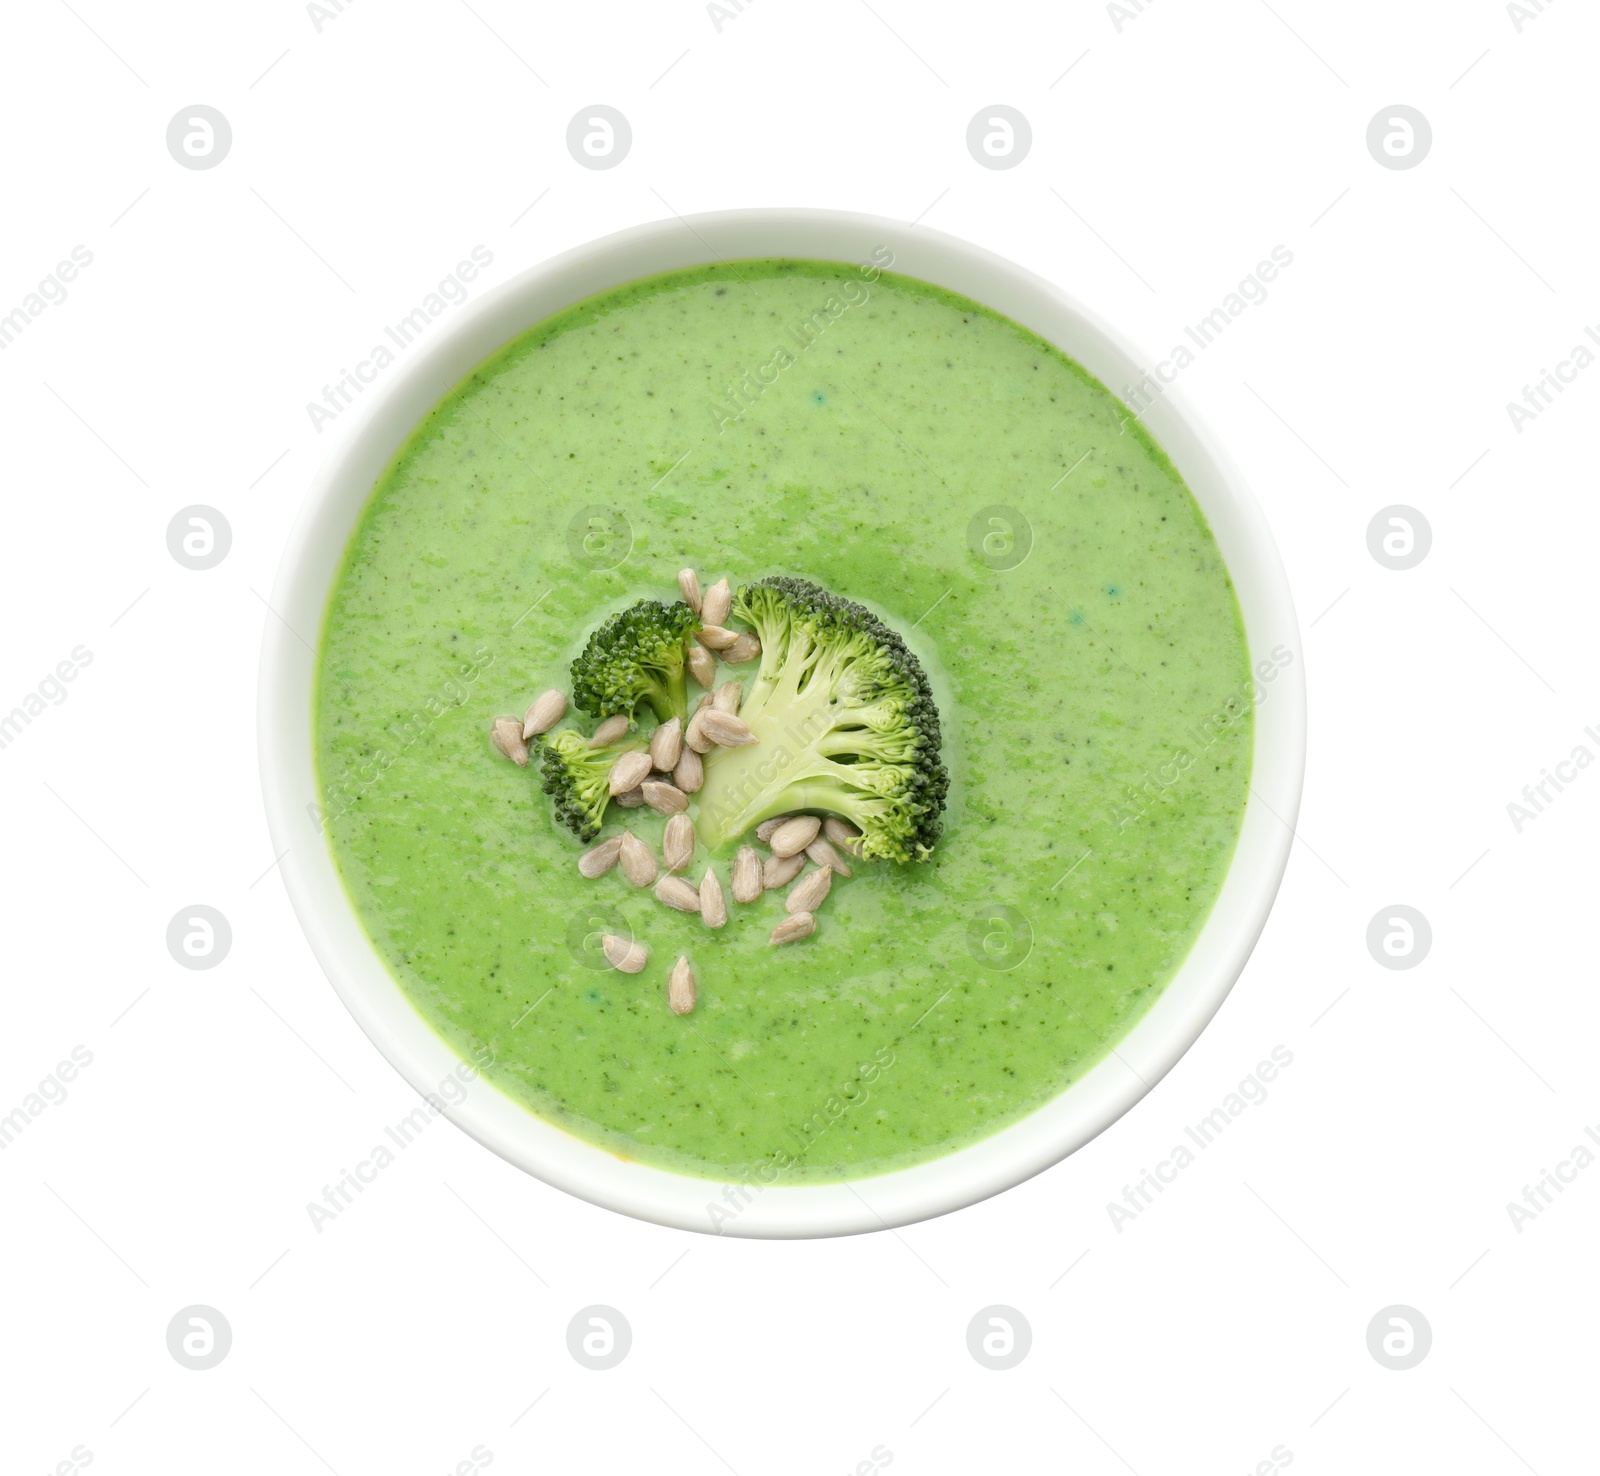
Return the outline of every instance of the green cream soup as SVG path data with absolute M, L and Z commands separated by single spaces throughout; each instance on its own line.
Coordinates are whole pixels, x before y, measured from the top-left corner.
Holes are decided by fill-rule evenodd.
M 1201 512 L 1166 456 L 1107 389 L 1047 343 L 978 304 L 870 264 L 759 259 L 647 278 L 587 301 L 528 331 L 486 362 L 430 412 L 372 492 L 332 592 L 320 645 L 315 737 L 327 834 L 354 908 L 395 979 L 434 1030 L 528 1110 L 622 1157 L 692 1175 L 801 1184 L 883 1173 L 968 1146 L 1048 1102 L 1109 1052 L 1174 976 L 1213 905 L 1237 840 L 1252 759 L 1254 681 L 1233 586 Z M 868 606 L 903 636 L 927 671 L 939 707 L 950 787 L 943 837 L 926 863 L 863 862 L 831 888 L 811 938 L 770 948 L 784 894 L 770 891 L 715 932 L 612 873 L 585 881 L 575 866 L 584 845 L 556 824 L 537 772 L 505 761 L 488 742 L 490 723 L 550 686 L 569 690 L 568 664 L 601 619 L 644 595 L 672 601 L 680 567 L 739 586 L 775 573 L 799 576 Z M 603 931 L 632 932 L 652 955 L 636 976 L 609 969 L 595 942 Z M 666 978 L 680 953 L 698 974 L 698 1007 L 682 1018 L 667 1011 Z M 611 807 L 603 835 L 627 825 L 660 855 L 662 817 Z M 727 882 L 735 843 L 695 858 Z

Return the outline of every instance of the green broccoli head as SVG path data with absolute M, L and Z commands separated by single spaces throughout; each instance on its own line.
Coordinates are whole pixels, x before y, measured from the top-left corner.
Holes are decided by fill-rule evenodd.
M 659 722 L 687 716 L 686 656 L 688 640 L 698 621 L 691 607 L 680 601 L 669 605 L 646 598 L 608 618 L 593 634 L 571 667 L 572 697 L 576 706 L 600 719 L 616 714 L 632 715 L 640 702 L 648 702 Z
M 593 749 L 583 734 L 568 728 L 537 740 L 543 791 L 551 797 L 557 820 L 585 843 L 597 836 L 609 798 L 610 771 L 617 758 L 631 746 L 625 742 Z
M 939 837 L 949 778 L 940 756 L 940 722 L 926 674 L 902 638 L 870 611 L 805 580 L 775 576 L 742 588 L 733 611 L 754 629 L 762 645 L 761 665 L 738 711 L 757 738 L 756 744 L 707 754 L 698 823 L 702 839 L 714 848 L 773 816 L 794 811 L 818 811 L 840 815 L 862 830 L 861 854 L 899 861 L 926 860 Z

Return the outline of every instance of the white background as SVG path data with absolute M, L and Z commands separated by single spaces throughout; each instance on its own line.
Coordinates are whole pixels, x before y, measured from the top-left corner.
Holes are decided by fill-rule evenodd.
M 81 243 L 94 263 L 0 353 L 5 425 L 2 712 L 82 644 L 94 659 L 1 756 L 6 914 L 0 1115 L 81 1045 L 94 1062 L 0 1154 L 0 1470 L 30 1476 L 87 1453 L 107 1472 L 446 1473 L 483 1446 L 506 1471 L 849 1472 L 883 1446 L 905 1472 L 1249 1473 L 1281 1446 L 1301 1472 L 1592 1471 L 1598 1165 L 1518 1231 L 1505 1209 L 1596 1125 L 1592 827 L 1600 774 L 1590 769 L 1517 834 L 1505 807 L 1600 724 L 1593 641 L 1595 368 L 1518 434 L 1504 407 L 1600 322 L 1593 199 L 1595 15 L 1574 2 L 1517 25 L 1503 4 L 1159 0 L 1117 25 L 1104 6 L 759 0 L 720 26 L 691 1 L 527 8 L 506 0 L 353 2 L 319 29 L 299 4 L 40 2 L 7 14 L 1 315 Z M 322 979 L 281 891 L 261 813 L 253 744 L 255 664 L 279 547 L 338 424 L 316 433 L 304 408 L 479 243 L 495 260 L 474 291 L 582 241 L 647 218 L 748 204 L 828 205 L 924 221 L 1032 266 L 1162 354 L 1280 243 L 1295 262 L 1183 379 L 1254 485 L 1280 541 L 1302 615 L 1313 734 L 1301 838 L 1263 941 L 1217 1021 L 1145 1102 L 1072 1159 L 990 1203 L 900 1232 L 824 1243 L 743 1243 L 656 1229 L 576 1202 L 515 1171 L 443 1122 L 319 1236 L 304 1206 L 416 1104 Z M 1276 1045 L 1294 1054 L 1270 1093 L 1120 1233 L 1106 1210 Z M 633 152 L 609 172 L 580 169 L 564 147 L 568 119 L 598 101 L 628 115 Z M 591 1302 L 622 1310 L 635 1340 L 619 1368 L 593 1373 L 567 1354 L 567 1320 Z M 1364 142 L 1374 113 L 1402 101 L 1432 121 L 1433 152 L 1413 171 L 1380 168 Z M 1034 149 L 1014 170 L 980 169 L 964 147 L 968 120 L 994 102 L 1028 116 Z M 235 539 L 222 565 L 197 574 L 168 555 L 167 521 L 192 502 L 222 509 Z M 180 969 L 164 944 L 169 918 L 201 902 L 230 919 L 232 952 L 211 972 Z M 235 143 L 216 169 L 180 169 L 165 148 L 167 121 L 194 102 L 222 110 Z M 1010 1372 L 980 1368 L 965 1346 L 972 1314 L 1000 1302 L 1026 1315 L 1033 1351 Z M 1384 970 L 1365 946 L 1369 919 L 1395 902 L 1421 909 L 1435 937 L 1420 967 Z M 1426 561 L 1397 574 L 1368 554 L 1367 523 L 1394 502 L 1420 509 L 1435 535 Z M 226 1315 L 233 1350 L 208 1373 L 180 1367 L 165 1346 L 172 1314 L 199 1302 Z M 1395 1373 L 1367 1352 L 1367 1323 L 1391 1303 L 1420 1309 L 1434 1332 L 1425 1361 Z

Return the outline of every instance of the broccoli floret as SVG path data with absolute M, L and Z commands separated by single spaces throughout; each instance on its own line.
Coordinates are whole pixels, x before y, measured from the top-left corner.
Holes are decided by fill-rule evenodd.
M 867 609 L 801 579 L 775 576 L 741 589 L 733 612 L 753 627 L 762 645 L 761 663 L 738 712 L 758 739 L 754 745 L 715 749 L 707 755 L 697 823 L 703 841 L 714 848 L 774 816 L 798 810 L 838 814 L 861 828 L 863 855 L 901 861 L 926 860 L 938 838 L 949 778 L 940 756 L 940 723 L 926 674 L 901 637 Z
M 626 742 L 591 749 L 588 739 L 578 732 L 568 728 L 537 740 L 543 792 L 551 796 L 557 820 L 583 841 L 590 841 L 598 834 L 609 797 L 609 772 L 619 756 L 631 746 Z
M 572 697 L 575 705 L 597 718 L 633 713 L 641 701 L 648 702 L 659 722 L 686 717 L 687 691 L 685 670 L 688 638 L 698 621 L 692 609 L 681 600 L 670 605 L 646 598 L 608 618 L 591 636 L 585 648 L 571 665 Z

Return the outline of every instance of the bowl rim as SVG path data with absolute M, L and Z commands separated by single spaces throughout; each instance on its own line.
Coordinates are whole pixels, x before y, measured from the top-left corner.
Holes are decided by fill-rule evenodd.
M 1253 675 L 1266 652 L 1289 651 L 1267 688 L 1258 678 L 1250 792 L 1223 887 L 1182 964 L 1158 997 L 1097 1064 L 1055 1098 L 985 1139 L 911 1168 L 831 1184 L 729 1183 L 683 1175 L 623 1159 L 540 1118 L 493 1087 L 434 1032 L 393 979 L 356 918 L 320 829 L 312 752 L 312 678 L 328 595 L 351 533 L 382 469 L 430 408 L 491 352 L 562 307 L 636 278 L 716 260 L 774 257 L 860 261 L 884 245 L 894 253 L 892 269 L 973 298 L 1056 345 L 1107 386 L 1138 383 L 1151 361 L 1094 311 L 1029 269 L 953 235 L 853 211 L 777 208 L 727 210 L 646 222 L 573 248 L 514 276 L 461 307 L 354 407 L 310 488 L 283 549 L 263 638 L 258 689 L 258 739 L 264 806 L 283 885 L 320 966 L 361 1029 L 408 1083 L 466 1132 L 523 1171 L 582 1199 L 651 1222 L 701 1232 L 768 1238 L 816 1237 L 894 1228 L 980 1202 L 1060 1162 L 1128 1112 L 1189 1049 L 1230 992 L 1258 940 L 1288 864 L 1305 776 L 1306 721 L 1303 647 L 1287 576 L 1264 515 L 1238 469 L 1179 387 L 1164 383 L 1140 419 L 1179 470 L 1210 524 L 1239 598 Z

